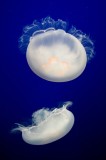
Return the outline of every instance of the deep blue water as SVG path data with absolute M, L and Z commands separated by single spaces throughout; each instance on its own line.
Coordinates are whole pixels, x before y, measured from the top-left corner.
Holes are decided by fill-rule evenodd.
M 105 29 L 106 27 L 105 21 L 105 14 L 103 1 L 90 0 L 62 1 L 39 1 L 25 0 L 21 1 L 17 0 L 9 0 L 2 2 L 1 7 L 1 38 L 2 42 L 0 54 L 0 100 L 1 116 L 0 114 L 1 122 L 1 138 L 0 142 L 1 146 L 0 153 L 0 160 L 36 160 L 34 159 L 43 160 L 59 159 L 66 160 L 105 160 L 106 153 L 105 152 L 105 131 L 106 127 L 105 120 L 105 101 L 106 79 L 105 80 L 106 68 Z M 34 19 L 39 19 L 47 17 L 45 16 L 50 16 L 55 19 L 61 19 L 69 22 L 70 27 L 72 25 L 89 35 L 94 42 L 96 55 L 87 66 L 83 74 L 78 78 L 72 81 L 64 83 L 56 83 L 45 81 L 34 74 L 30 69 L 26 61 L 25 55 L 21 54 L 18 48 L 18 38 L 21 36 L 23 27 L 28 24 L 31 24 Z M 70 133 L 62 139 L 50 144 L 42 146 L 34 146 L 26 144 L 21 137 L 21 133 L 11 134 L 10 132 L 16 122 L 20 123 L 26 121 L 31 118 L 31 114 L 36 110 L 43 107 L 52 107 L 56 106 L 61 102 L 67 101 L 69 100 L 73 101 L 73 105 L 70 109 L 75 116 L 75 124 Z

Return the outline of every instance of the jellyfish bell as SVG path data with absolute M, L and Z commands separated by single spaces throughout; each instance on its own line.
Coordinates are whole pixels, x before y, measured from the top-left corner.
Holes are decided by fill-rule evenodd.
M 25 142 L 29 144 L 36 145 L 42 145 L 50 143 L 55 141 L 65 136 L 71 129 L 74 123 L 74 117 L 73 113 L 68 110 L 67 108 L 70 104 L 71 106 L 71 102 L 67 102 L 60 108 L 56 108 L 51 111 L 52 110 L 46 109 L 41 109 L 37 111 L 32 114 L 32 125 L 27 127 L 23 126 L 19 124 L 17 128 L 13 129 L 14 131 L 18 130 L 22 131 L 22 137 Z
M 36 34 L 32 37 L 28 46 L 26 55 L 28 63 L 33 72 L 42 78 L 50 81 L 59 82 L 69 81 L 74 79 L 78 77 L 83 71 L 86 65 L 87 59 L 85 50 L 81 43 L 73 36 L 60 29 L 56 30 L 53 30 L 45 31 L 42 33 L 36 35 Z
M 26 48 L 26 56 L 28 64 L 31 69 L 35 74 L 44 79 L 49 81 L 58 82 L 63 82 L 72 80 L 80 76 L 84 70 L 88 61 L 93 57 L 94 53 L 93 43 L 88 36 L 79 30 L 72 26 L 70 30 L 67 31 L 67 24 L 66 22 L 59 19 L 56 21 L 49 17 L 45 17 L 47 18 L 40 20 L 42 21 L 34 21 L 32 25 L 25 27 L 24 32 L 19 41 L 20 46 L 21 50 L 22 48 Z

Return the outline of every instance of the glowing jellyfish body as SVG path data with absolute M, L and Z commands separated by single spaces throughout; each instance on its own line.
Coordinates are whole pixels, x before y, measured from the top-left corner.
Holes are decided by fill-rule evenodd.
M 55 21 L 51 18 L 47 17 L 40 22 L 34 21 L 32 25 L 30 26 L 25 27 L 24 32 L 25 33 L 20 39 L 20 48 L 22 48 L 26 47 L 26 55 L 27 61 L 30 67 L 34 73 L 40 77 L 49 81 L 58 82 L 63 82 L 72 80 L 76 78 L 81 75 L 85 68 L 88 60 L 93 56 L 93 42 L 84 34 L 80 31 L 73 27 L 68 31 L 68 34 L 66 31 L 66 22 L 65 22 L 61 20 Z
M 60 108 L 55 108 L 55 109 L 51 111 L 48 109 L 41 109 L 36 112 L 33 113 L 32 117 L 32 121 L 33 121 L 32 125 L 27 127 L 21 125 L 17 128 L 13 130 L 18 130 L 22 131 L 22 137 L 25 142 L 34 145 L 42 145 L 50 143 L 55 141 L 61 138 L 67 134 L 71 129 L 74 123 L 74 115 L 68 109 L 67 111 L 67 106 L 71 105 L 71 102 L 67 102 Z
M 60 82 L 69 81 L 74 79 L 80 75 L 83 71 L 86 65 L 87 59 L 85 50 L 81 43 L 75 37 L 70 34 L 69 34 L 62 30 L 58 29 L 59 30 L 54 30 L 44 31 L 43 33 L 35 35 L 31 39 L 27 49 L 27 55 L 26 53 L 28 63 L 33 72 L 44 79 L 51 81 Z

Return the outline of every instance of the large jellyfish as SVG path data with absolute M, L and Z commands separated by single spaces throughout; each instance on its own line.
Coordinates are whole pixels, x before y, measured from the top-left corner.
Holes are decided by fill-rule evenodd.
M 36 21 L 36 20 L 30 25 L 25 27 L 24 29 L 24 33 L 19 40 L 19 45 L 20 49 L 24 49 L 29 67 L 30 67 L 33 72 L 40 77 L 46 80 L 56 82 L 63 82 L 72 80 L 76 78 L 81 75 L 85 68 L 88 61 L 92 58 L 94 53 L 93 50 L 93 43 L 87 35 L 83 33 L 79 30 L 72 26 L 68 31 L 67 23 L 59 19 L 56 21 L 49 17 L 44 18 L 46 19 L 41 19 L 40 21 Z
M 37 111 L 32 114 L 32 125 L 26 127 L 22 125 L 18 124 L 18 127 L 12 130 L 13 131 L 18 131 L 16 130 L 22 131 L 22 137 L 25 142 L 29 144 L 36 145 L 42 145 L 50 143 L 55 141 L 61 138 L 67 134 L 71 129 L 74 123 L 74 115 L 68 110 L 67 109 L 68 106 L 72 105 L 72 102 L 68 101 L 69 102 L 65 102 L 61 108 L 56 108 L 52 110 L 46 109 L 44 109 L 44 108 Z

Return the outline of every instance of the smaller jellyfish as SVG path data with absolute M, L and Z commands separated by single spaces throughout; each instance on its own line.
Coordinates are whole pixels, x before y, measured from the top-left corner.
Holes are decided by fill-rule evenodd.
M 20 49 L 24 49 L 26 53 L 26 58 L 29 66 L 34 73 L 40 77 L 46 80 L 54 82 L 63 82 L 70 81 L 80 76 L 84 70 L 88 61 L 93 57 L 94 53 L 94 47 L 93 43 L 88 36 L 81 31 L 72 26 L 69 30 L 66 22 L 59 19 L 56 21 L 49 17 L 47 17 L 39 21 L 35 21 L 30 25 L 25 27 L 24 29 L 24 33 L 19 40 L 19 45 Z
M 22 137 L 25 142 L 32 145 L 42 145 L 50 143 L 55 141 L 61 138 L 67 134 L 71 129 L 74 123 L 74 117 L 73 113 L 66 109 L 71 105 L 72 105 L 72 102 L 68 101 L 63 104 L 62 107 L 53 109 L 54 110 L 49 110 L 47 107 L 46 109 L 44 108 L 37 111 L 32 114 L 32 125 L 28 126 L 27 127 L 19 124 L 17 124 L 18 126 L 19 127 L 15 128 L 12 130 L 13 132 L 18 130 L 22 132 Z

